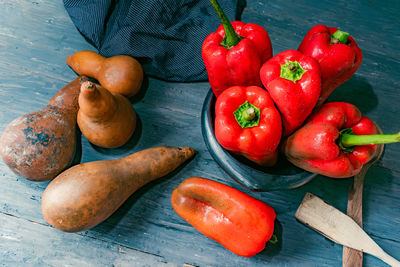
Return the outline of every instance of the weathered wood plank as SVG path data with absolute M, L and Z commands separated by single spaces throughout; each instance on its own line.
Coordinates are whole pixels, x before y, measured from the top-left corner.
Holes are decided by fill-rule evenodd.
M 206 149 L 201 134 L 199 117 L 202 103 L 208 89 L 208 83 L 169 83 L 150 78 L 145 95 L 131 100 L 141 119 L 141 131 L 137 139 L 121 149 L 105 150 L 95 148 L 82 138 L 82 161 L 118 158 L 150 146 L 163 145 L 191 145 L 200 153 L 179 172 L 147 186 L 135 194 L 109 219 L 94 229 L 78 234 L 65 234 L 48 226 L 41 215 L 40 206 L 41 196 L 47 183 L 33 183 L 17 177 L 0 161 L 0 236 L 4 242 L 0 242 L 1 255 L 0 262 L 11 265 L 19 264 L 46 265 L 68 264 L 71 257 L 77 259 L 74 265 L 129 265 L 137 259 L 141 265 L 181 265 L 185 263 L 203 266 L 292 266 L 340 266 L 342 248 L 295 221 L 294 213 L 306 191 L 313 192 L 340 209 L 345 211 L 348 188 L 352 179 L 337 180 L 321 177 L 298 189 L 268 193 L 248 192 L 233 181 L 217 166 Z M 339 12 L 332 12 L 332 1 L 267 1 L 249 1 L 243 16 L 244 20 L 258 23 L 266 27 L 272 39 L 275 52 L 297 47 L 305 33 L 315 24 L 340 25 L 355 36 L 364 52 L 364 62 L 354 78 L 336 90 L 330 100 L 352 102 L 373 119 L 387 132 L 397 132 L 399 105 L 398 82 L 395 74 L 399 72 L 398 46 L 399 10 L 397 1 L 385 4 L 369 1 L 339 2 L 333 5 L 344 9 Z M 60 1 L 1 1 L 0 20 L 0 131 L 16 117 L 44 106 L 54 93 L 76 76 L 65 63 L 65 58 L 76 51 L 93 48 L 84 41 L 70 21 Z M 177 216 L 170 206 L 170 193 L 181 181 L 191 176 L 202 176 L 219 180 L 242 190 L 268 203 L 275 209 L 282 228 L 282 243 L 275 247 L 271 246 L 258 255 L 249 259 L 234 255 L 213 241 L 203 236 Z M 365 185 L 364 202 L 364 228 L 385 250 L 394 255 L 400 255 L 400 233 L 395 231 L 400 210 L 400 186 L 399 145 L 388 145 L 382 160 L 368 172 Z M 386 266 L 381 262 L 366 255 L 365 266 Z M 21 240 L 17 245 L 12 238 L 17 236 Z M 128 255 L 117 253 L 121 247 Z
M 65 64 L 65 58 L 78 50 L 76 49 L 90 49 L 91 47 L 78 33 L 67 14 L 60 1 L 45 1 L 41 0 L 33 1 L 26 1 L 19 0 L 15 1 L 1 1 L 2 10 L 1 11 L 3 15 L 0 19 L 0 48 L 1 64 L 12 71 L 20 71 L 33 73 L 33 75 L 47 76 L 67 81 L 72 80 L 73 72 L 68 69 Z
M 162 257 L 137 251 L 114 243 L 94 238 L 88 238 L 77 234 L 73 235 L 57 232 L 45 225 L 40 224 L 0 212 L 0 225 L 2 225 L 0 236 L 1 265 L 6 266 L 130 266 L 175 266 L 166 262 Z

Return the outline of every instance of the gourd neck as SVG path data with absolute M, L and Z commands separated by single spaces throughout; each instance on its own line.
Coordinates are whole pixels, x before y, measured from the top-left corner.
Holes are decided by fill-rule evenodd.
M 79 112 L 81 112 L 87 117 L 100 121 L 106 121 L 112 118 L 117 110 L 118 103 L 113 95 L 103 87 L 97 86 L 93 83 L 89 81 L 82 83 L 79 98 Z

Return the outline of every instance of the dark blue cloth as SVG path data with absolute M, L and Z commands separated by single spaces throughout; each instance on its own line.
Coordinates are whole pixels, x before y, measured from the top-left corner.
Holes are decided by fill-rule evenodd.
M 72 20 L 79 31 L 98 51 L 102 55 L 107 57 L 124 54 L 137 58 L 143 65 L 146 74 L 167 80 L 176 81 L 195 81 L 207 79 L 207 74 L 201 56 L 201 46 L 206 36 L 215 30 L 221 23 L 209 0 L 77 0 L 64 0 L 64 5 Z M 230 20 L 238 20 L 244 6 L 243 0 L 220 0 L 220 4 Z

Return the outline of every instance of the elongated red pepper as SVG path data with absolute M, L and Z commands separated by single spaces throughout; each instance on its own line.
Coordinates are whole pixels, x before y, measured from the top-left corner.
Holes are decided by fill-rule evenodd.
M 223 24 L 219 27 L 215 33 L 212 33 L 204 40 L 202 48 L 202 56 L 208 75 L 210 84 L 214 94 L 218 97 L 223 90 L 235 85 L 242 86 L 262 86 L 259 76 L 259 71 L 262 64 L 272 57 L 272 46 L 268 34 L 264 28 L 256 24 L 250 23 L 246 24 L 240 21 L 235 21 L 231 23 L 223 12 L 216 0 L 210 0 L 219 15 Z
M 294 50 L 287 50 L 275 56 L 262 65 L 260 72 L 260 76 L 263 84 L 271 96 L 281 114 L 284 128 L 283 135 L 286 136 L 290 134 L 300 126 L 310 114 L 315 106 L 320 95 L 321 87 L 320 67 L 316 61 L 311 57 L 304 55 L 298 51 Z
M 363 56 L 361 51 L 354 39 L 347 33 L 339 30 L 334 27 L 327 27 L 323 25 L 316 25 L 309 31 L 298 48 L 298 50 L 306 55 L 314 57 L 319 63 L 321 68 L 322 82 L 322 87 L 320 99 L 317 105 L 322 104 L 332 92 L 337 87 L 352 77 L 361 64 Z
M 343 102 L 333 102 L 322 105 L 321 108 L 308 119 L 304 126 L 299 129 L 283 142 L 283 150 L 288 160 L 297 166 L 308 171 L 334 178 L 344 178 L 353 176 L 360 172 L 363 165 L 369 161 L 376 150 L 376 144 L 400 142 L 400 134 L 390 135 L 377 134 L 377 129 L 375 123 L 367 117 L 363 116 L 357 107 L 351 104 Z
M 226 149 L 244 156 L 260 165 L 267 166 L 271 166 L 275 164 L 277 159 L 277 150 L 282 134 L 282 124 L 280 115 L 275 106 L 268 92 L 261 88 L 256 86 L 243 87 L 239 86 L 234 86 L 224 91 L 217 99 L 215 107 L 215 132 L 216 138 L 220 145 Z
M 199 177 L 193 177 L 185 180 L 172 192 L 171 199 L 172 206 L 177 214 L 203 234 L 219 243 L 232 252 L 241 256 L 250 257 L 263 250 L 267 242 L 272 237 L 274 229 L 274 222 L 276 215 L 272 207 L 238 190 L 218 182 Z

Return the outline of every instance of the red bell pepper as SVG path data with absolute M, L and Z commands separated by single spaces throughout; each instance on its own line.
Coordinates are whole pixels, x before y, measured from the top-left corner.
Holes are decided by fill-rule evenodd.
M 210 84 L 214 94 L 218 97 L 223 90 L 235 85 L 244 86 L 262 86 L 259 75 L 260 66 L 272 56 L 272 47 L 270 39 L 265 29 L 259 25 L 250 23 L 246 24 L 240 21 L 235 21 L 231 23 L 223 12 L 216 0 L 210 0 L 221 19 L 222 23 L 215 33 L 211 33 L 204 41 L 202 47 L 202 56 L 208 75 Z
M 363 56 L 361 51 L 354 39 L 347 33 L 341 31 L 334 27 L 327 27 L 323 25 L 316 25 L 309 31 L 298 48 L 298 50 L 306 55 L 314 57 L 319 63 L 321 68 L 322 82 L 322 87 L 320 99 L 317 105 L 322 104 L 332 92 L 337 87 L 352 77 L 359 67 L 362 61 Z
M 353 176 L 359 173 L 363 165 L 369 161 L 376 150 L 376 144 L 400 142 L 400 134 L 390 135 L 377 134 L 377 129 L 375 123 L 367 117 L 363 116 L 357 107 L 351 104 L 343 102 L 333 102 L 322 105 L 320 109 L 309 118 L 303 127 L 299 129 L 284 141 L 282 147 L 287 159 L 295 165 L 305 170 L 334 178 L 344 178 Z
M 263 84 L 271 96 L 281 114 L 284 128 L 283 135 L 287 136 L 300 127 L 307 117 L 309 116 L 316 104 L 320 95 L 321 85 L 320 68 L 318 64 L 312 57 L 304 55 L 296 50 L 287 50 L 275 56 L 262 65 L 260 72 L 260 76 Z
M 206 236 L 216 241 L 232 252 L 241 256 L 250 257 L 263 250 L 267 242 L 273 236 L 274 226 L 274 222 L 276 215 L 272 207 L 238 190 L 218 182 L 199 177 L 193 177 L 185 180 L 172 192 L 171 199 L 172 206 L 176 213 L 200 232 Z
M 282 131 L 282 124 L 280 115 L 267 91 L 259 87 L 255 86 L 244 87 L 238 86 L 233 86 L 222 93 L 217 99 L 215 107 L 215 132 L 216 138 L 220 145 L 226 149 L 244 156 L 260 165 L 267 166 L 271 166 L 275 164 L 277 160 L 277 148 L 280 142 Z

